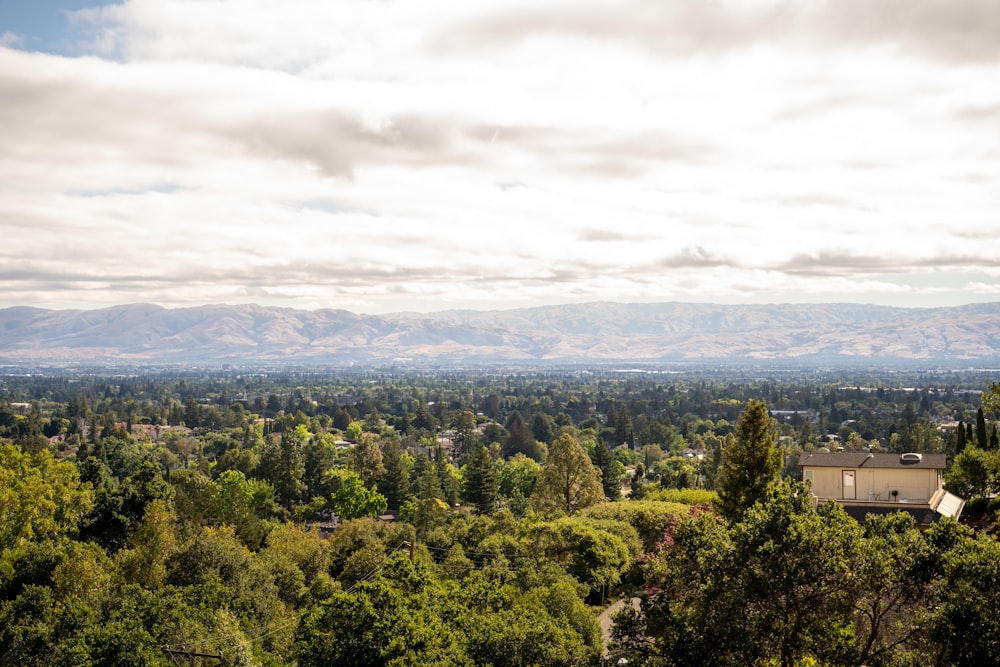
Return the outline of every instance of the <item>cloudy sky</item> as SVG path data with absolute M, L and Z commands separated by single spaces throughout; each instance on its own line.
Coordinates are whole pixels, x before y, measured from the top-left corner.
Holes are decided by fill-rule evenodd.
M 85 0 L 0 0 L 0 305 L 90 308 L 135 301 L 174 306 L 223 303 L 342 308 L 367 313 L 500 308 L 600 300 L 750 303 L 846 301 L 925 307 L 1000 300 L 1000 5 L 994 0 L 475 0 L 134 0 L 104 5 Z

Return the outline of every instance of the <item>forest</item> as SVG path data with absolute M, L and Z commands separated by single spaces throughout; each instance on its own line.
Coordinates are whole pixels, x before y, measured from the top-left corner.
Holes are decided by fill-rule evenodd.
M 7 369 L 0 377 L 0 665 L 601 665 L 627 659 L 629 665 L 976 665 L 1000 663 L 1000 550 L 993 535 L 1000 475 L 997 423 L 1000 392 L 990 371 L 857 371 L 738 368 L 682 370 L 634 369 L 321 370 L 315 369 Z M 949 519 L 919 531 L 907 515 L 872 516 L 859 524 L 834 503 L 815 507 L 795 465 L 801 451 L 842 449 L 947 453 L 946 487 L 969 500 L 962 524 Z M 616 600 L 625 603 L 607 637 L 598 618 Z

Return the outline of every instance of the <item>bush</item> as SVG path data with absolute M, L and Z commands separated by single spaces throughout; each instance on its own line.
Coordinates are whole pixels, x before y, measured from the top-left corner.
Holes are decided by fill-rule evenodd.
M 645 500 L 651 500 L 678 503 L 686 505 L 700 505 L 713 506 L 718 500 L 718 494 L 714 491 L 699 489 L 674 489 L 648 488 L 646 491 Z
M 681 503 L 644 500 L 642 501 L 623 501 L 604 503 L 589 507 L 581 512 L 581 516 L 596 519 L 619 521 L 631 525 L 638 533 L 642 541 L 644 551 L 649 551 L 662 539 L 666 529 L 677 517 L 687 515 L 691 507 Z

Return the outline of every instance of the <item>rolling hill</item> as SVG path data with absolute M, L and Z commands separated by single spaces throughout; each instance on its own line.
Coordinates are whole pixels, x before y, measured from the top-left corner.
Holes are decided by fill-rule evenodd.
M 629 360 L 645 362 L 795 360 L 823 363 L 879 361 L 980 362 L 1000 359 L 1000 302 L 947 308 L 910 309 L 851 304 L 771 305 L 728 305 L 679 303 L 633 304 L 595 303 L 499 311 L 450 311 L 428 314 L 403 313 L 378 317 L 328 309 L 309 311 L 251 305 L 211 306 L 170 309 L 148 304 L 131 304 L 96 310 L 50 310 L 18 306 L 0 310 L 0 363 L 52 362 L 219 363 L 264 361 L 326 364 L 414 362 L 457 362 L 464 363 Z

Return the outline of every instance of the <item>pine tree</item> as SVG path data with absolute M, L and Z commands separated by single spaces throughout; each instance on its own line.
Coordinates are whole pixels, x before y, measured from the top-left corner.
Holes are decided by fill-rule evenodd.
M 739 519 L 745 511 L 765 498 L 769 486 L 774 481 L 781 466 L 781 455 L 776 446 L 777 434 L 774 421 L 770 416 L 766 406 L 762 401 L 750 400 L 746 410 L 736 425 L 736 437 L 727 444 L 723 453 L 719 482 L 720 512 L 727 518 L 734 521 Z
M 475 506 L 478 514 L 492 514 L 496 509 L 499 490 L 499 477 L 487 447 L 479 446 L 475 451 L 465 469 L 465 483 L 463 496 L 466 503 Z
M 422 500 L 440 499 L 444 496 L 441 486 L 439 477 L 436 466 L 433 461 L 426 459 L 421 467 L 422 469 L 417 480 L 418 492 L 418 498 Z
M 599 441 L 595 447 L 593 464 L 598 467 L 602 474 L 602 486 L 605 496 L 610 500 L 618 500 L 621 495 L 621 482 L 622 476 L 618 462 L 614 455 L 604 441 Z
M 982 450 L 989 450 L 989 445 L 986 424 L 983 410 L 981 407 L 977 410 L 976 425 L 976 445 Z
M 998 434 L 997 425 L 993 424 L 990 438 L 989 442 L 990 450 L 993 451 L 997 451 L 1000 447 L 1000 437 Z
M 387 442 L 383 456 L 382 463 L 385 471 L 380 478 L 378 485 L 379 492 L 386 497 L 388 509 L 398 510 L 403 502 L 408 498 L 410 491 L 408 459 L 404 454 L 399 441 L 394 439 Z

